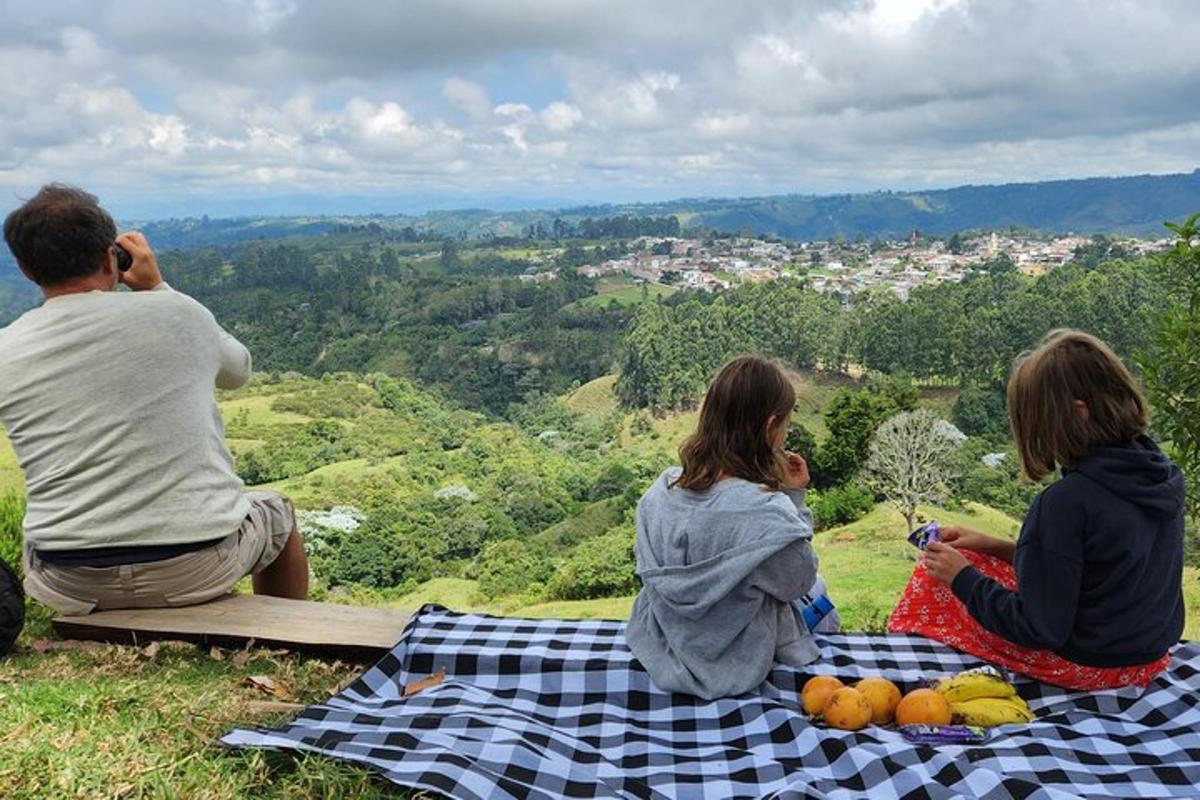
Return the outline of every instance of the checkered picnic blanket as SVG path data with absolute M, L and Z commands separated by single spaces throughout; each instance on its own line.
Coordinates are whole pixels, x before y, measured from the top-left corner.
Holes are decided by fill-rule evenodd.
M 846 634 L 822 637 L 822 660 L 802 670 L 778 667 L 756 692 L 712 702 L 657 690 L 625 645 L 623 622 L 534 620 L 463 614 L 428 605 L 414 616 L 397 646 L 347 689 L 278 729 L 235 730 L 222 739 L 226 745 L 284 748 L 318 753 L 374 767 L 394 783 L 459 798 L 872 798 L 957 798 L 1198 797 L 1200 785 L 1200 644 L 1178 645 L 1170 671 L 1148 688 L 1081 694 L 1026 681 L 1018 687 L 1040 718 L 1032 725 L 999 731 L 986 746 L 933 748 L 908 744 L 895 730 L 873 727 L 852 734 L 813 725 L 798 707 L 799 689 L 812 674 L 834 674 L 846 680 L 881 674 L 908 690 L 930 679 L 979 665 L 979 661 L 917 636 Z M 444 682 L 404 698 L 404 686 L 444 669 Z

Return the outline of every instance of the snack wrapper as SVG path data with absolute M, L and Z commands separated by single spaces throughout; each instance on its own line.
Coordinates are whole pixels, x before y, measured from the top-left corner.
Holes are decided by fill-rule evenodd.
M 940 526 L 936 521 L 931 521 L 919 527 L 911 533 L 908 538 L 909 542 L 920 550 L 925 550 L 929 542 L 939 540 Z
M 905 740 L 915 744 L 921 744 L 934 746 L 941 745 L 978 745 L 986 743 L 990 737 L 989 732 L 984 728 L 972 726 L 911 724 L 902 726 L 900 730 Z

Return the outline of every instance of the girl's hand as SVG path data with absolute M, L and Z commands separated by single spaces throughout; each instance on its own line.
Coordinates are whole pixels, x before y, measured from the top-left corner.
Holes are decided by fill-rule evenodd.
M 1012 564 L 1015 554 L 1015 543 L 966 528 L 958 526 L 947 526 L 940 529 L 938 541 L 950 545 L 961 550 L 966 549 L 995 556 Z
M 988 549 L 988 545 L 992 540 L 991 536 L 960 526 L 945 526 L 940 528 L 937 541 L 952 545 L 956 548 L 973 550 L 983 552 Z
M 956 576 L 964 569 L 970 565 L 966 558 L 953 547 L 940 541 L 934 541 L 929 543 L 924 555 L 924 562 L 927 570 L 932 577 L 948 585 L 952 583 Z
M 788 475 L 784 485 L 788 488 L 806 488 L 810 482 L 810 476 L 807 464 L 804 458 L 796 453 L 785 450 L 784 457 L 787 465 Z

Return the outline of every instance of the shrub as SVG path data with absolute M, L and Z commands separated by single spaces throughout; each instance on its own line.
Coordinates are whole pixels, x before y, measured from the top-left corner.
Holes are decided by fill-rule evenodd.
M 812 470 L 814 457 L 817 450 L 817 442 L 814 434 L 803 424 L 792 420 L 784 446 L 787 450 L 797 453 L 806 459 L 809 463 Z
M 999 449 L 985 440 L 971 438 L 960 451 L 952 485 L 953 498 L 959 502 L 971 501 L 995 508 L 1018 519 L 1023 518 L 1036 495 L 1054 479 L 1053 475 L 1039 483 L 1022 480 L 1019 471 L 1019 461 L 1012 443 Z
M 491 599 L 528 592 L 532 585 L 545 581 L 549 577 L 552 567 L 546 560 L 533 552 L 524 542 L 512 538 L 490 543 L 484 548 L 479 560 L 478 577 L 480 590 L 485 597 Z
M 1152 345 L 1139 359 L 1154 415 L 1154 427 L 1158 435 L 1169 442 L 1169 451 L 1180 466 L 1188 482 L 1187 500 L 1189 513 L 1193 520 L 1200 519 L 1200 360 L 1196 357 L 1200 342 L 1200 212 L 1180 224 L 1165 223 L 1177 237 L 1173 247 L 1156 258 L 1160 279 L 1169 289 L 1170 306 L 1158 321 Z
M 622 462 L 614 462 L 605 467 L 593 483 L 589 490 L 588 499 L 592 502 L 623 494 L 629 486 L 637 482 L 637 476 L 631 468 Z
M 639 585 L 634 554 L 635 533 L 633 526 L 621 526 L 601 536 L 582 542 L 566 561 L 562 563 L 548 584 L 548 593 L 551 598 L 562 600 L 579 600 L 630 595 L 637 592 Z
M 445 558 L 445 548 L 437 541 L 429 537 L 405 537 L 388 528 L 377 528 L 369 523 L 357 531 L 342 538 L 336 554 L 328 563 L 330 585 L 358 584 L 369 587 L 409 589 L 437 574 Z
M 971 436 L 983 436 L 995 439 L 1004 439 L 1009 433 L 1006 405 L 1005 388 L 1002 384 L 986 385 L 975 383 L 967 383 L 961 389 L 954 408 L 954 423 L 965 433 Z
M 821 491 L 813 490 L 808 493 L 807 504 L 813 515 L 815 529 L 822 530 L 851 523 L 865 516 L 874 506 L 874 496 L 870 491 L 854 483 Z

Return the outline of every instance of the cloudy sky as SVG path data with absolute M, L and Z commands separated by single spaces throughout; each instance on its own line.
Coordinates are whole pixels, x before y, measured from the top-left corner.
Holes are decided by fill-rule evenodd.
M 668 199 L 679 196 L 851 191 L 1186 170 L 1200 166 L 1200 51 L 1194 36 L 1195 0 L 416 0 L 41 0 L 0 2 L 0 206 L 9 206 L 48 179 L 83 184 L 124 216 L 307 210 L 416 210 L 422 207 Z

